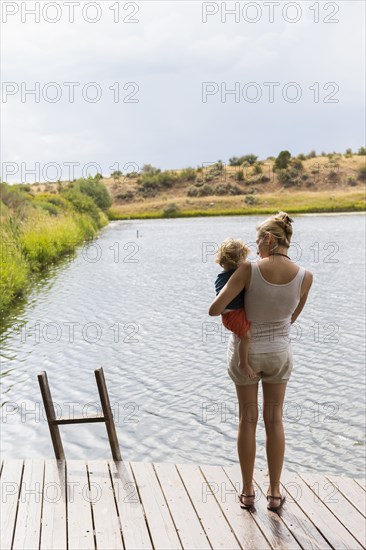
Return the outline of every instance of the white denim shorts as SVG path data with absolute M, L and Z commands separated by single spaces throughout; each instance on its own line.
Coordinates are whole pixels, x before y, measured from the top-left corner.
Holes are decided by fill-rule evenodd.
M 245 376 L 239 365 L 238 342 L 236 339 L 230 339 L 227 350 L 227 368 L 228 374 L 235 384 L 240 385 L 247 385 L 256 384 L 261 380 L 267 383 L 284 383 L 289 381 L 293 366 L 293 360 L 292 349 L 290 343 L 285 350 L 263 353 L 249 353 L 248 358 L 249 365 L 257 375 L 256 378 L 250 379 Z

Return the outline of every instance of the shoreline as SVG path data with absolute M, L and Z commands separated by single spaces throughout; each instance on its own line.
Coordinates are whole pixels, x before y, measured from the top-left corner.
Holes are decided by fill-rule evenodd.
M 167 215 L 162 212 L 151 212 L 126 214 L 126 215 L 113 212 L 108 212 L 108 218 L 109 222 L 116 221 L 150 219 L 163 219 L 186 218 L 216 217 L 235 216 L 248 216 L 269 215 L 273 214 L 276 208 L 259 208 L 251 211 L 229 210 L 224 211 L 207 210 L 187 211 L 175 212 L 174 215 Z M 352 209 L 334 209 L 324 210 L 320 209 L 312 211 L 295 210 L 283 207 L 284 211 L 291 215 L 317 216 L 324 215 L 330 216 L 343 215 L 352 215 L 359 214 L 361 215 L 366 213 L 366 207 Z

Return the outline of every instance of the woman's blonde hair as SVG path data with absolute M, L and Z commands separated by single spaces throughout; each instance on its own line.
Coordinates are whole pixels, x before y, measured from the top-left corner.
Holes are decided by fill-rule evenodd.
M 278 213 L 270 217 L 263 222 L 258 225 L 256 229 L 259 233 L 260 237 L 266 234 L 271 233 L 275 238 L 276 242 L 275 249 L 279 246 L 283 246 L 287 248 L 290 246 L 293 231 L 292 227 L 293 219 L 290 218 L 286 212 L 280 211 Z
M 249 247 L 244 244 L 241 240 L 229 238 L 222 242 L 218 250 L 215 261 L 221 265 L 221 267 L 225 267 L 231 269 L 235 269 L 238 265 L 241 260 L 245 260 L 250 251 Z

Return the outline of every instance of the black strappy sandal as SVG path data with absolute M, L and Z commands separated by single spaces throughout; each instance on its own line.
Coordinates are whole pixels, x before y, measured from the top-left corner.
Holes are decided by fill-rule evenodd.
M 268 509 L 272 511 L 278 511 L 282 506 L 285 500 L 285 496 L 284 494 L 281 496 L 275 496 L 267 494 L 266 496 L 267 498 L 268 503 L 267 508 Z M 272 502 L 272 505 L 269 499 L 275 499 L 280 501 L 279 504 L 275 505 Z
M 255 494 L 251 494 L 241 493 L 239 497 L 240 503 L 240 507 L 243 509 L 249 509 L 254 507 L 255 497 L 256 496 Z

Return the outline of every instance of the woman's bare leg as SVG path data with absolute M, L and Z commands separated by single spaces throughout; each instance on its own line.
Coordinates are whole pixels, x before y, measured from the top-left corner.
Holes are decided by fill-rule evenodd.
M 243 488 L 242 492 L 249 494 L 253 494 L 254 490 L 253 481 L 253 477 L 256 449 L 256 429 L 258 417 L 258 383 L 241 386 L 236 385 L 236 389 L 239 403 L 239 418 L 237 446 L 243 482 Z
M 283 404 L 287 383 L 273 384 L 263 382 L 263 415 L 266 432 L 266 450 L 270 482 L 269 493 L 274 496 L 281 496 L 280 481 L 284 458 L 285 446 L 285 436 L 282 418 Z

